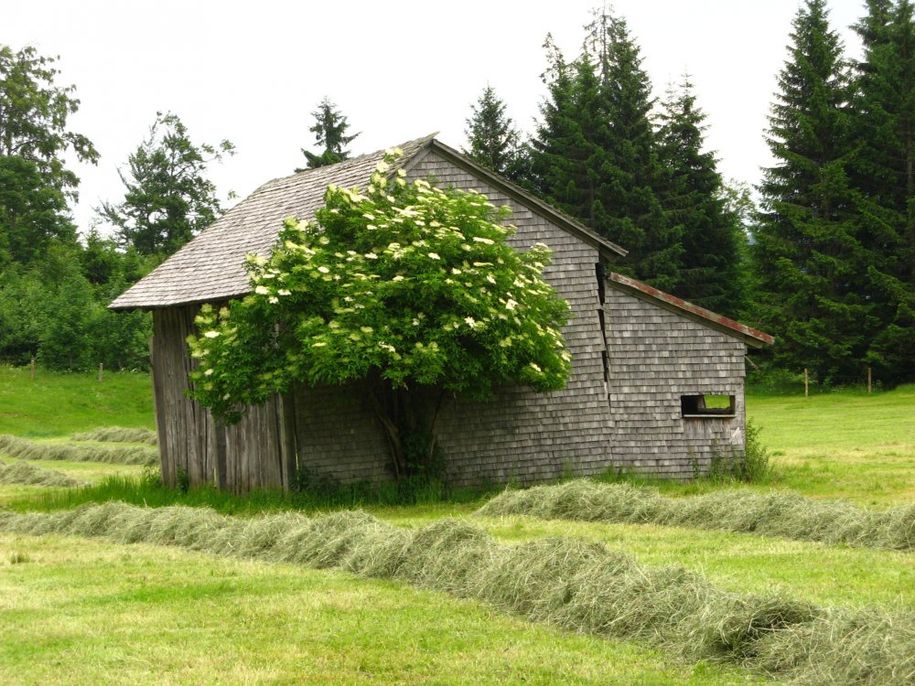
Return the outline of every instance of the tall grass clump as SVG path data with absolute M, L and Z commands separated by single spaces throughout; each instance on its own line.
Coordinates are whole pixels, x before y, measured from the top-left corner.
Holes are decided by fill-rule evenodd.
M 206 509 L 181 507 L 145 508 L 110 502 L 52 514 L 0 512 L 0 530 L 38 535 L 51 533 L 99 537 L 116 542 L 172 545 L 207 553 L 344 570 L 367 577 L 395 579 L 488 603 L 493 607 L 570 630 L 603 636 L 642 639 L 691 659 L 712 659 L 736 663 L 766 674 L 809 684 L 899 685 L 909 683 L 915 674 L 915 613 L 821 608 L 779 596 L 761 596 L 728 592 L 711 585 L 703 576 L 675 567 L 646 567 L 599 544 L 564 538 L 543 539 L 518 545 L 499 545 L 483 530 L 462 521 L 445 519 L 415 530 L 394 527 L 361 512 L 346 511 L 315 517 L 289 513 L 249 518 L 227 517 Z
M 54 460 L 144 465 L 152 464 L 158 461 L 158 452 L 155 448 L 144 446 L 102 446 L 47 442 L 37 442 L 3 433 L 0 437 L 0 452 L 16 458 L 32 460 Z
M 862 508 L 846 502 L 818 500 L 787 492 L 762 493 L 744 489 L 724 489 L 701 495 L 676 498 L 663 496 L 655 489 L 624 484 L 602 484 L 583 479 L 556 485 L 506 491 L 487 502 L 477 513 L 488 516 L 527 515 L 541 518 L 637 524 L 654 524 L 747 533 L 854 546 L 906 550 L 915 549 L 915 505 L 907 505 L 881 511 Z
M 158 444 L 157 432 L 143 428 L 103 427 L 86 432 L 74 433 L 70 440 L 79 441 L 115 442 L 122 443 L 142 443 L 147 445 L 154 446 Z
M 70 490 L 33 493 L 8 501 L 5 506 L 16 511 L 52 511 L 71 508 L 86 504 L 118 501 L 154 507 L 181 505 L 210 508 L 226 514 L 252 514 L 279 510 L 324 511 L 332 509 L 349 509 L 374 506 L 393 507 L 436 504 L 446 502 L 453 504 L 464 503 L 476 508 L 498 491 L 491 487 L 446 487 L 440 484 L 417 481 L 373 483 L 363 482 L 344 483 L 337 480 L 321 479 L 297 482 L 293 490 L 266 489 L 237 494 L 208 485 L 175 488 L 163 485 L 157 463 L 151 466 L 141 475 L 109 475 L 92 484 Z
M 72 487 L 82 485 L 78 480 L 56 471 L 48 470 L 26 462 L 17 462 L 8 464 L 0 462 L 0 484 L 12 484 L 37 485 L 55 487 Z
M 760 439 L 760 428 L 749 419 L 746 424 L 746 436 L 743 454 L 713 456 L 708 473 L 708 477 L 711 481 L 720 483 L 731 481 L 738 481 L 746 483 L 766 483 L 772 480 L 773 472 L 770 459 L 770 452 Z

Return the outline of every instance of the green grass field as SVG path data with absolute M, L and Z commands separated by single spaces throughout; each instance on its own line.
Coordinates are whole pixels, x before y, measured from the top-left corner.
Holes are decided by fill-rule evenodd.
M 283 564 L 232 560 L 148 545 L 117 545 L 96 540 L 0 534 L 0 620 L 11 640 L 0 641 L 0 683 L 350 683 L 354 684 L 485 683 L 719 684 L 757 682 L 761 677 L 736 666 L 690 662 L 643 644 L 576 635 L 499 613 L 480 604 L 394 582 L 360 579 L 342 572 L 316 571 Z M 481 517 L 472 514 L 481 501 L 405 507 L 370 507 L 374 515 L 399 526 L 420 527 L 448 515 L 463 516 L 506 544 L 558 536 L 596 541 L 650 566 L 681 565 L 722 588 L 741 593 L 777 593 L 837 609 L 875 607 L 898 613 L 915 612 L 915 553 L 853 548 L 743 534 L 660 526 L 540 520 L 528 517 Z M 872 395 L 847 390 L 804 398 L 750 393 L 747 408 L 773 455 L 774 478 L 756 489 L 788 489 L 819 498 L 843 498 L 868 507 L 886 507 L 915 501 L 915 385 Z M 41 371 L 33 384 L 25 371 L 0 368 L 0 432 L 62 442 L 73 432 L 108 426 L 151 427 L 152 415 L 149 381 L 145 376 L 110 374 L 100 385 L 93 375 L 56 375 Z M 97 482 L 110 475 L 139 478 L 141 466 L 41 461 L 41 467 L 58 470 L 83 481 Z M 19 510 L 68 491 L 37 486 L 1 485 L 0 503 Z M 720 487 L 713 482 L 662 486 L 663 491 L 684 496 Z M 287 506 L 280 500 L 264 499 L 233 507 L 242 513 Z
M 341 572 L 314 571 L 288 565 L 231 560 L 146 545 L 123 546 L 54 536 L 32 537 L 0 534 L 0 614 L 5 634 L 0 649 L 0 683 L 233 684 L 505 684 L 740 684 L 749 681 L 742 671 L 706 664 L 684 666 L 638 644 L 575 635 L 500 614 L 479 604 L 412 588 L 401 583 L 363 580 Z M 25 561 L 9 563 L 18 554 Z
M 150 375 L 137 373 L 105 373 L 101 382 L 92 374 L 61 374 L 38 369 L 33 381 L 28 368 L 15 368 L 0 365 L 0 434 L 8 433 L 26 437 L 61 436 L 98 427 L 117 426 L 155 428 Z
M 915 501 L 915 385 L 907 385 L 890 392 L 869 395 L 859 391 L 845 391 L 813 395 L 809 398 L 759 395 L 750 395 L 747 402 L 749 415 L 761 428 L 763 441 L 773 452 L 779 478 L 777 485 L 815 496 L 847 499 L 864 504 L 885 505 Z

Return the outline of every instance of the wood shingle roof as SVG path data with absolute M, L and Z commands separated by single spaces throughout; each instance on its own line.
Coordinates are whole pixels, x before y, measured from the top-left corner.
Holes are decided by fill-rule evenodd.
M 333 165 L 308 170 L 268 182 L 227 212 L 153 271 L 110 303 L 110 309 L 154 309 L 187 304 L 228 300 L 250 292 L 250 283 L 245 268 L 245 256 L 252 253 L 267 256 L 273 247 L 284 219 L 293 215 L 302 221 L 312 219 L 316 210 L 322 206 L 325 190 L 331 184 L 344 187 L 365 186 L 377 163 L 384 157 L 385 151 L 381 150 Z M 475 174 L 482 176 L 534 211 L 545 216 L 610 256 L 626 255 L 626 251 L 522 189 L 478 165 L 460 153 L 440 143 L 432 135 L 400 145 L 404 154 L 396 164 L 407 169 L 426 151 L 434 150 Z

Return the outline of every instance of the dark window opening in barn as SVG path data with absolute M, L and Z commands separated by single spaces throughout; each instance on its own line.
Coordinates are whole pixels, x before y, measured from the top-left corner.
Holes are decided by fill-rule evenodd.
M 598 288 L 599 302 L 602 306 L 605 302 L 605 285 L 606 273 L 604 265 L 600 262 L 595 265 Z
M 681 395 L 681 413 L 684 418 L 729 417 L 734 417 L 736 413 L 735 395 L 711 394 L 697 394 L 695 395 Z

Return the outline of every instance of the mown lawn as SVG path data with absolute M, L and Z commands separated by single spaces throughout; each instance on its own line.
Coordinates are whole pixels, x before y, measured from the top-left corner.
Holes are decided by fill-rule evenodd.
M 407 683 L 600 683 L 604 684 L 743 683 L 756 678 L 742 670 L 706 664 L 690 665 L 640 644 L 578 636 L 501 615 L 483 606 L 397 583 L 359 579 L 340 572 L 321 572 L 285 565 L 230 560 L 146 545 L 119 546 L 94 540 L 0 535 L 0 683 Z M 368 507 L 373 514 L 401 526 L 420 526 L 445 516 L 466 517 L 506 544 L 559 535 L 584 538 L 634 556 L 644 566 L 680 565 L 704 575 L 717 586 L 740 593 L 778 593 L 822 605 L 851 607 L 876 606 L 893 611 L 915 611 L 915 553 L 853 548 L 743 534 L 659 526 L 536 520 L 524 517 L 481 517 L 473 514 L 480 501 L 404 507 Z M 809 397 L 748 394 L 748 412 L 773 455 L 774 479 L 748 488 L 789 489 L 814 497 L 844 498 L 869 507 L 885 507 L 915 501 L 915 385 L 884 393 L 836 392 Z M 41 371 L 33 383 L 26 370 L 0 369 L 0 432 L 60 442 L 74 432 L 105 426 L 153 427 L 151 392 L 146 375 L 108 374 L 100 385 L 94 375 L 56 375 Z M 54 509 L 67 502 L 41 486 L 0 485 L 0 507 Z M 93 483 L 108 475 L 139 477 L 142 467 L 41 461 L 41 465 Z M 266 498 L 236 505 L 219 501 L 219 508 L 244 514 L 286 506 L 281 499 Z M 705 480 L 695 484 L 660 484 L 663 491 L 684 496 L 720 487 Z
M 98 382 L 96 374 L 50 372 L 39 368 L 35 380 L 30 379 L 30 369 L 0 366 L 0 434 L 9 433 L 26 437 L 40 437 L 57 436 L 104 426 L 117 426 L 155 428 L 151 381 L 147 373 L 104 373 L 102 382 Z
M 756 681 L 742 670 L 707 664 L 683 665 L 641 645 L 571 634 L 500 614 L 479 604 L 393 582 L 363 580 L 344 573 L 219 558 L 172 549 L 142 545 L 120 546 L 94 540 L 0 534 L 0 684 L 133 684 L 267 683 L 276 684 L 738 684 Z
M 870 395 L 859 391 L 845 391 L 817 394 L 810 397 L 749 394 L 747 398 L 748 414 L 762 430 L 762 441 L 772 450 L 777 473 L 776 485 L 817 497 L 843 498 L 867 505 L 885 505 L 915 501 L 915 385 L 907 385 L 894 390 Z

